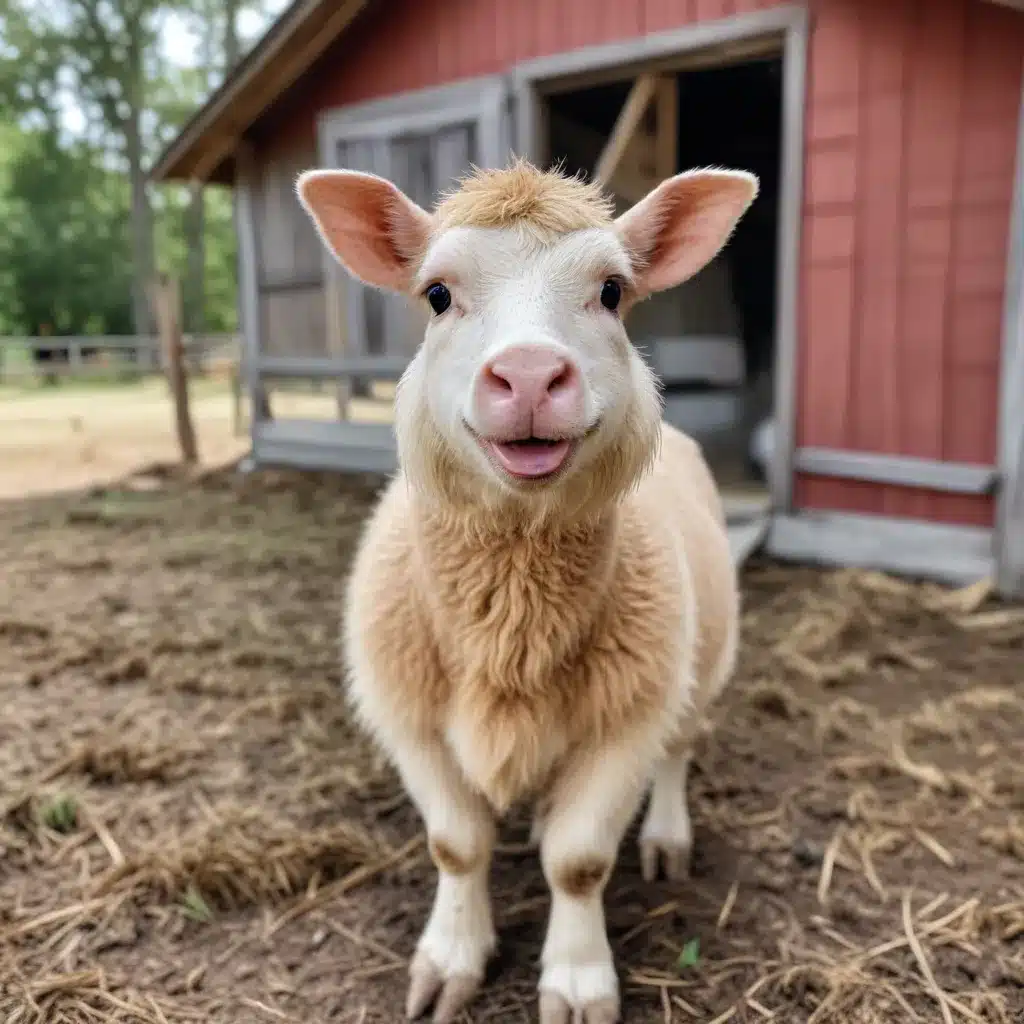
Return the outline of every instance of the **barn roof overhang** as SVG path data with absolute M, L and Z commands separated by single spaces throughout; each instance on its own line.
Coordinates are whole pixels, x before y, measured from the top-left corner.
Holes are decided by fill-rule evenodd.
M 229 183 L 234 177 L 234 155 L 247 129 L 309 68 L 368 5 L 372 0 L 294 0 L 220 86 L 196 112 L 159 156 L 150 172 L 150 179 L 156 182 L 196 180 Z

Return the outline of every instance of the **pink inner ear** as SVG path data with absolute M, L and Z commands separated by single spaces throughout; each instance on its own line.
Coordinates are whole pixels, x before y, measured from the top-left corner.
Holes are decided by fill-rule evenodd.
M 743 173 L 723 171 L 707 171 L 682 174 L 664 182 L 618 220 L 624 243 L 637 257 L 640 290 L 649 293 L 671 288 L 690 278 L 714 258 L 727 241 L 739 219 L 756 196 L 757 185 L 755 177 Z
M 348 171 L 318 171 L 303 175 L 298 184 L 299 194 L 328 247 L 351 272 L 366 283 L 398 291 L 407 289 L 427 243 L 430 227 L 430 217 L 390 182 L 374 176 Z

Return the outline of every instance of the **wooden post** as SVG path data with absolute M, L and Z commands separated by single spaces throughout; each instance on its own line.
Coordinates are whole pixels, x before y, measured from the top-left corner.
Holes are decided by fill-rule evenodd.
M 656 131 L 655 156 L 656 164 L 655 173 L 659 180 L 664 180 L 676 174 L 678 169 L 678 120 L 679 114 L 678 91 L 678 79 L 673 75 L 664 75 L 659 77 L 656 93 Z
M 234 436 L 241 436 L 243 429 L 242 379 L 241 375 L 244 355 L 243 351 L 244 345 L 240 338 L 232 359 L 230 370 L 230 379 L 232 395 L 233 429 Z
M 154 318 L 158 327 L 162 359 L 174 407 L 176 429 L 183 462 L 190 467 L 198 462 L 197 444 L 189 406 L 188 382 L 185 365 L 181 326 L 181 308 L 180 287 L 177 280 L 161 274 L 152 284 L 150 289 Z
M 643 74 L 636 80 L 618 116 L 605 148 L 599 158 L 594 175 L 594 181 L 603 186 L 609 185 L 657 89 L 657 78 L 652 74 Z
M 663 180 L 677 172 L 678 146 L 678 86 L 675 76 L 646 74 L 639 77 L 633 86 L 600 155 L 594 174 L 595 181 L 631 202 L 637 202 Z M 644 127 L 644 118 L 653 100 L 655 107 L 655 126 L 653 134 Z

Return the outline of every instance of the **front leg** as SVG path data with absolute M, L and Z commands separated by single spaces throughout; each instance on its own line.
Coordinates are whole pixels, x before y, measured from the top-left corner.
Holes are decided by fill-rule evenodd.
M 478 990 L 488 958 L 496 947 L 488 889 L 488 876 L 495 835 L 494 820 L 483 798 L 471 789 L 447 749 L 440 743 L 409 745 L 396 752 L 395 758 L 405 786 L 425 821 L 429 851 L 439 875 L 433 907 L 411 963 L 406 1012 L 409 1019 L 417 1018 L 434 1002 L 434 1023 L 443 1024 L 452 1021 Z
M 667 753 L 658 763 L 655 769 L 648 808 L 640 833 L 640 846 L 642 874 L 645 881 L 653 881 L 658 876 L 659 862 L 663 857 L 666 877 L 671 880 L 683 879 L 689 875 L 692 851 L 692 828 L 687 799 L 687 779 L 692 756 L 691 748 L 681 745 Z
M 567 1024 L 571 1020 L 585 1024 L 612 1024 L 619 1019 L 618 982 L 606 931 L 603 907 L 603 892 L 612 869 L 621 839 L 641 800 L 648 777 L 648 760 L 654 742 L 645 735 L 613 747 L 594 749 L 577 756 L 555 784 L 548 812 L 544 817 L 541 850 L 543 869 L 553 895 L 549 923 L 543 950 L 540 986 L 540 1024 Z

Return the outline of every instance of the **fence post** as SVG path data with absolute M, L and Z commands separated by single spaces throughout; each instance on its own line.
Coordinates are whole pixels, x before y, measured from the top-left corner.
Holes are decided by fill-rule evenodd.
M 150 286 L 151 302 L 160 340 L 160 350 L 174 406 L 176 429 L 183 462 L 187 465 L 195 465 L 198 461 L 197 444 L 190 411 L 187 374 L 185 364 L 181 325 L 181 304 L 180 287 L 177 280 L 166 275 L 159 275 Z

